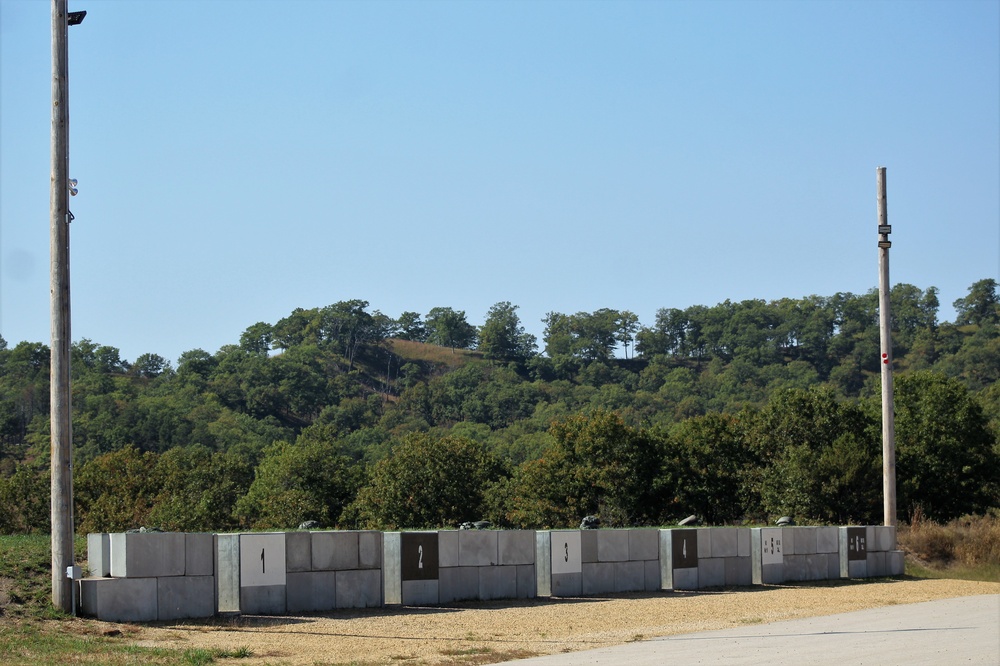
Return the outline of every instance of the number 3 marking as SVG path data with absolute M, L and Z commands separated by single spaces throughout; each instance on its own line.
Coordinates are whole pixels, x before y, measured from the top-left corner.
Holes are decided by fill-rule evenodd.
M 565 561 L 568 562 L 569 555 L 568 552 L 568 542 L 566 542 L 565 544 L 564 542 L 565 552 Z

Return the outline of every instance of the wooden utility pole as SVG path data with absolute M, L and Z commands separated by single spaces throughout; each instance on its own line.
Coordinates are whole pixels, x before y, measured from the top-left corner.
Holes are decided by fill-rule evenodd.
M 69 242 L 68 107 L 68 19 L 67 0 L 52 0 L 52 108 L 51 131 L 50 234 L 50 302 L 51 324 L 50 381 L 51 477 L 51 530 L 52 604 L 67 613 L 73 611 L 72 580 L 67 579 L 67 568 L 74 562 L 74 542 L 72 472 L 72 446 L 70 388 L 70 297 Z
M 887 220 L 886 185 L 886 167 L 877 167 L 877 204 L 879 243 L 879 316 L 881 359 L 881 376 L 883 464 L 884 526 L 895 526 L 897 521 L 894 427 L 894 395 L 893 391 L 891 321 L 889 267 L 889 250 L 891 243 L 888 238 L 891 228 Z

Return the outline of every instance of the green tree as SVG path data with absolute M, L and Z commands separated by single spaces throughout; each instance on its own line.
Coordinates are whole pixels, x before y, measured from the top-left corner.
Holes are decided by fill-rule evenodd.
M 534 354 L 537 347 L 536 337 L 526 333 L 516 313 L 518 307 L 506 301 L 497 303 L 490 308 L 485 322 L 479 330 L 478 339 L 478 348 L 487 359 L 509 362 L 524 362 Z
M 981 405 L 960 381 L 930 372 L 920 372 L 899 377 L 894 391 L 897 488 L 897 506 L 904 514 L 912 514 L 919 506 L 928 518 L 946 521 L 968 513 L 981 513 L 999 503 L 997 471 L 1000 467 L 995 439 Z M 879 406 L 871 404 L 872 412 Z
M 975 282 L 969 289 L 969 293 L 964 297 L 954 301 L 953 306 L 956 311 L 956 325 L 962 325 L 970 324 L 979 325 L 986 323 L 1000 324 L 1000 297 L 998 297 L 998 284 L 996 280 L 990 278 Z
M 471 347 L 476 340 L 477 329 L 467 322 L 465 312 L 454 310 L 448 307 L 434 307 L 426 316 L 427 342 L 441 346 L 449 347 L 453 350 L 458 349 L 465 349 Z
M 75 476 L 74 484 L 75 514 L 80 532 L 119 532 L 138 527 L 151 527 L 150 513 L 160 490 L 161 483 L 156 471 L 158 455 L 150 452 L 142 453 L 133 446 L 127 446 L 122 449 L 101 455 L 83 465 Z
M 798 518 L 842 523 L 850 520 L 867 522 L 874 519 L 881 504 L 881 449 L 875 434 L 875 424 L 855 403 L 838 401 L 830 391 L 813 389 L 783 391 L 773 395 L 767 405 L 756 414 L 747 413 L 748 437 L 757 459 L 756 465 L 748 466 L 745 490 L 749 497 L 759 491 L 762 510 L 771 515 L 790 515 Z
M 405 437 L 389 456 L 374 465 L 369 484 L 361 489 L 352 511 L 361 526 L 378 529 L 421 528 L 439 528 L 482 519 L 485 513 L 484 490 L 503 475 L 502 465 L 483 445 L 465 438 L 448 436 L 438 439 L 426 433 L 414 433 Z
M 343 449 L 339 442 L 311 439 L 293 444 L 279 442 L 268 449 L 257 468 L 255 478 L 246 495 L 237 502 L 236 513 L 243 524 L 256 529 L 290 529 L 307 520 L 314 520 L 325 526 L 337 526 L 343 509 L 353 500 L 364 476 L 364 471 Z

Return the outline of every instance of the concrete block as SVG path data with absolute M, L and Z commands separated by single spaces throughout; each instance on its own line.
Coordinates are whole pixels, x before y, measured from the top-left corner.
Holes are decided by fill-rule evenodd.
M 712 530 L 712 535 L 710 547 L 711 552 L 709 556 L 713 558 L 734 557 L 738 556 L 738 530 L 733 528 L 716 528 Z
M 643 591 L 645 588 L 645 561 L 638 560 L 623 562 L 617 562 L 613 563 L 614 569 L 614 592 L 618 593 Z
M 659 556 L 659 531 L 655 529 L 642 529 L 638 528 L 628 530 L 629 539 L 628 548 L 628 559 L 634 561 L 657 560 Z
M 162 621 L 170 621 L 191 618 L 207 618 L 215 615 L 215 576 L 203 576 L 162 577 L 157 579 L 157 620 Z
M 699 558 L 697 571 L 698 575 L 698 589 L 721 587 L 725 585 L 725 558 Z
M 518 599 L 526 599 L 537 597 L 536 584 L 536 567 L 533 563 L 529 565 L 515 565 L 517 586 L 516 595 Z
M 742 557 L 737 556 L 724 558 L 725 568 L 725 586 L 748 586 L 752 585 L 752 571 L 751 560 L 750 556 Z
M 286 579 L 285 546 L 285 533 L 280 533 L 240 534 L 240 587 L 244 588 L 260 586 L 265 587 L 284 586 Z M 282 592 L 282 608 L 284 604 L 284 597 Z M 244 613 L 248 611 L 240 605 Z
M 214 539 L 212 533 L 186 533 L 185 538 L 185 576 L 214 576 Z
M 866 542 L 868 551 L 876 550 L 876 526 L 871 525 L 865 526 Z
M 89 577 L 106 577 L 111 575 L 110 562 L 111 557 L 110 540 L 110 533 L 91 533 L 87 535 Z
M 806 561 L 806 555 L 786 555 L 783 560 L 784 572 L 784 580 L 789 582 L 794 581 L 803 581 L 808 580 Z
M 336 532 L 312 532 L 312 570 L 318 571 L 325 570 L 339 571 L 346 570 L 354 570 L 359 568 L 359 543 L 358 532 L 350 531 Z
M 440 603 L 439 598 L 439 580 L 404 580 L 402 583 L 402 593 L 403 605 L 412 606 L 421 606 L 436 605 Z
M 362 531 L 358 533 L 358 554 L 359 560 L 358 565 L 360 569 L 380 569 L 382 565 L 382 533 L 377 531 Z
M 867 564 L 867 560 L 848 560 L 848 578 L 864 578 L 868 577 Z
M 891 550 L 886 553 L 886 575 L 891 576 L 902 576 L 905 572 L 905 561 L 904 552 L 900 550 Z
M 336 604 L 337 609 L 350 608 L 364 608 L 379 607 L 383 605 L 382 578 L 378 569 L 366 569 L 365 570 L 337 571 L 335 588 Z M 433 580 L 436 600 L 437 581 Z
M 737 536 L 737 557 L 751 557 L 751 532 L 750 528 L 736 528 Z
M 816 540 L 817 544 L 816 549 L 817 553 L 839 553 L 839 543 L 838 528 L 833 526 L 816 527 Z
M 841 562 L 839 553 L 826 553 L 827 563 L 827 573 L 826 580 L 836 580 L 842 578 L 841 573 Z
M 111 576 L 119 578 L 150 578 L 164 576 L 184 576 L 185 563 L 185 545 L 186 541 L 184 533 L 113 533 L 109 536 L 111 549 L 110 566 Z
M 402 603 L 401 576 L 401 562 L 400 558 L 401 548 L 401 534 L 397 532 L 386 532 L 382 539 L 382 568 L 383 594 L 384 604 L 393 605 Z
M 551 571 L 552 575 L 567 573 L 578 573 L 582 572 L 583 552 L 583 534 L 587 534 L 586 541 L 592 545 L 592 558 L 586 561 L 595 562 L 597 557 L 596 538 L 596 530 L 555 530 L 550 532 L 551 546 Z
M 817 528 L 810 526 L 794 527 L 794 553 L 797 555 L 809 555 L 816 554 L 817 550 Z
M 219 613 L 240 613 L 240 542 L 238 534 L 220 534 L 214 536 L 216 590 L 215 595 L 215 610 Z
M 662 584 L 661 578 L 660 560 L 643 560 L 644 574 L 644 590 L 650 592 L 662 590 L 661 584 Z
M 552 566 L 551 533 L 547 531 L 536 531 L 535 536 L 535 595 L 541 597 L 547 597 L 552 595 Z
M 286 572 L 308 572 L 313 570 L 312 563 L 312 533 L 307 532 L 290 532 L 285 534 L 285 548 Z
M 483 600 L 506 599 L 512 599 L 517 597 L 517 566 L 485 566 L 477 568 L 479 573 L 479 599 Z
M 498 565 L 531 565 L 535 563 L 535 532 L 530 530 L 513 530 L 498 532 Z
M 782 528 L 777 528 L 781 533 L 783 553 L 785 556 L 797 554 L 794 544 L 795 533 L 796 527 L 784 527 Z
M 479 578 L 479 567 L 440 567 L 439 572 L 439 603 L 450 603 L 455 601 L 472 600 L 478 599 L 480 591 Z M 457 539 L 455 545 L 457 546 Z
M 494 530 L 460 530 L 459 535 L 459 566 L 495 566 L 498 562 L 498 532 Z
M 582 573 L 582 595 L 606 594 L 615 592 L 615 574 L 614 563 L 608 562 L 584 562 Z
M 867 576 L 871 578 L 879 577 L 883 577 L 887 575 L 886 560 L 886 553 L 883 551 L 877 551 L 867 553 Z
M 157 580 L 153 578 L 86 578 L 80 580 L 81 596 L 81 611 L 86 615 L 95 617 L 102 621 L 119 622 L 141 622 L 154 621 L 158 618 Z
M 874 526 L 875 537 L 873 541 L 869 543 L 869 549 L 877 551 L 888 552 L 896 549 L 896 526 Z
M 289 572 L 286 581 L 286 609 L 288 613 L 318 612 L 336 609 L 336 572 L 330 571 L 304 571 L 302 572 Z
M 449 567 L 456 567 L 460 566 L 459 551 L 459 546 L 460 532 L 456 530 L 443 530 L 438 532 L 438 563 L 440 568 Z
M 720 528 L 697 528 L 697 555 L 698 558 L 708 558 L 712 557 L 712 541 L 713 533 L 718 532 Z
M 586 562 L 591 563 L 599 561 L 598 552 L 599 548 L 598 543 L 600 530 L 579 530 L 581 545 L 581 562 Z
M 784 574 L 785 564 L 761 564 L 760 581 L 755 580 L 753 584 L 780 584 L 786 581 Z
M 558 597 L 579 597 L 582 593 L 582 571 L 580 572 L 558 574 L 554 573 L 551 576 L 551 596 Z
M 246 615 L 284 615 L 286 611 L 286 584 L 278 585 L 260 585 L 240 587 L 240 604 L 241 612 Z
M 625 529 L 617 529 L 613 530 L 600 530 L 596 531 L 598 536 L 598 545 L 597 562 L 621 562 L 630 560 L 629 547 L 629 530 Z
M 699 589 L 699 570 L 696 566 L 695 568 L 673 569 L 673 580 L 671 589 L 676 590 L 695 590 Z
M 805 561 L 805 572 L 806 576 L 805 580 L 814 581 L 825 580 L 828 575 L 828 554 L 817 554 L 804 555 Z

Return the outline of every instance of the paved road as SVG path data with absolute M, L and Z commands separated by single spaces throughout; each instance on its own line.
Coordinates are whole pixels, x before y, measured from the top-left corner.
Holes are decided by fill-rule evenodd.
M 1000 662 L 1000 595 L 984 595 L 893 606 L 841 614 L 660 638 L 617 647 L 532 658 L 515 662 L 519 666 L 578 666 L 592 664 L 615 666 L 648 666 L 702 664 L 750 665 L 759 666 L 834 664 L 839 666 L 904 664 L 908 666 L 970 664 L 997 666 Z

